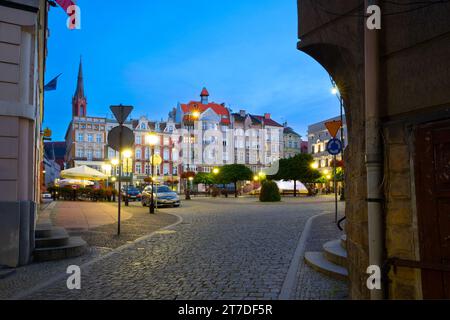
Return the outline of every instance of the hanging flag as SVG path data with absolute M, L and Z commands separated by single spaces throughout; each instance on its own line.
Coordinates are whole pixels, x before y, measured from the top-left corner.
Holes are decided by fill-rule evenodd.
M 57 89 L 57 81 L 58 77 L 62 75 L 62 73 L 60 74 L 53 79 L 44 86 L 44 91 L 52 91 Z
M 75 5 L 75 2 L 71 0 L 55 0 L 62 9 L 67 13 L 67 10 L 70 6 Z

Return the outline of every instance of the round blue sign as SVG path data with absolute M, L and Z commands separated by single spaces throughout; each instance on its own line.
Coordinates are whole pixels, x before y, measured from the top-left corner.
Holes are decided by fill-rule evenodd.
M 342 150 L 342 143 L 339 139 L 335 138 L 332 138 L 327 144 L 327 150 L 331 155 L 335 155 L 339 154 Z

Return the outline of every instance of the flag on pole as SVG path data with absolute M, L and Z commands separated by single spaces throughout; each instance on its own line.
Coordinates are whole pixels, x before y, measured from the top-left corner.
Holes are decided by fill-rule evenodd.
M 55 0 L 60 7 L 67 13 L 67 10 L 70 6 L 75 5 L 75 2 L 71 0 Z
M 60 74 L 53 79 L 44 86 L 44 91 L 52 91 L 57 89 L 57 81 L 58 77 L 62 75 L 62 73 Z

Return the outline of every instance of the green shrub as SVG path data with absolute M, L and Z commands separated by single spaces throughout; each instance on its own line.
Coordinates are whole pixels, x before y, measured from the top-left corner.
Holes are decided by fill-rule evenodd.
M 281 200 L 279 189 L 276 183 L 272 181 L 268 180 L 264 181 L 262 185 L 260 194 L 259 199 L 262 202 L 277 202 Z

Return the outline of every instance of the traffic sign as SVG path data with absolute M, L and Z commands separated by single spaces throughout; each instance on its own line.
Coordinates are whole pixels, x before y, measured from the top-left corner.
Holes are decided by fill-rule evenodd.
M 339 139 L 335 138 L 332 138 L 327 144 L 327 150 L 331 155 L 335 155 L 339 154 L 342 150 L 342 143 Z
M 126 120 L 129 115 L 133 109 L 133 107 L 131 106 L 126 106 L 120 105 L 118 106 L 110 106 L 110 108 L 119 124 L 122 125 Z
M 339 130 L 342 126 L 342 121 L 338 120 L 333 120 L 335 121 L 330 121 L 325 123 L 325 125 L 329 132 L 332 137 L 335 138 Z
M 108 133 L 108 143 L 109 147 L 110 147 L 116 151 L 120 152 L 125 149 L 133 148 L 134 146 L 134 135 L 132 130 L 127 127 L 123 126 L 118 126 L 114 128 Z M 119 138 L 121 137 L 122 139 Z M 122 150 L 119 149 L 121 148 Z
M 157 166 L 161 164 L 162 163 L 162 159 L 160 155 L 159 154 L 155 154 L 151 157 L 150 161 L 152 165 L 156 165 Z

